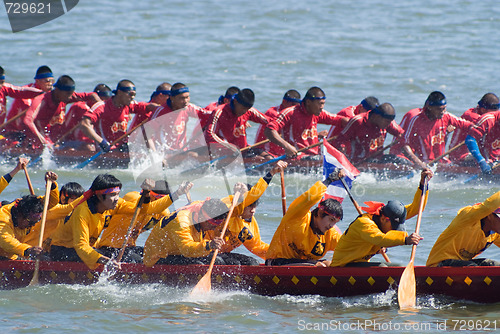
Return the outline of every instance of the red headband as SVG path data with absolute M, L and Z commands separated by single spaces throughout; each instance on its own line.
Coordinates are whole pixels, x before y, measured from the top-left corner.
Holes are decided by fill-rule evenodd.
M 382 209 L 385 205 L 384 203 L 373 201 L 368 201 L 363 203 L 369 206 L 367 207 L 361 207 L 361 209 L 362 209 L 366 212 L 373 215 L 380 215 L 381 208 Z

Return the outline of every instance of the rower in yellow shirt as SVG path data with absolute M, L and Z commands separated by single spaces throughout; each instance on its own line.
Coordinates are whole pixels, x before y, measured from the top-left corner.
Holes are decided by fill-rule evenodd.
M 66 219 L 65 223 L 59 226 L 52 235 L 52 244 L 50 250 L 50 257 L 55 261 L 83 261 L 90 269 L 94 269 L 100 264 L 110 263 L 113 267 L 120 268 L 119 263 L 101 254 L 94 248 L 102 231 L 114 214 L 127 213 L 131 214 L 135 211 L 136 203 L 126 201 L 119 197 L 122 184 L 117 178 L 109 174 L 100 174 L 94 180 L 89 190 L 85 193 L 82 201 Z M 142 209 L 147 213 L 152 213 L 162 207 L 169 198 L 165 197 L 151 204 L 145 203 Z M 149 191 L 154 187 L 154 181 L 146 179 L 141 186 L 146 193 L 146 197 L 149 197 Z
M 25 158 L 19 158 L 15 168 L 10 172 L 6 174 L 0 178 L 0 193 L 2 193 L 4 189 L 8 186 L 13 177 L 28 164 L 29 160 Z
M 225 242 L 218 234 L 210 233 L 225 221 L 228 212 L 228 208 L 233 199 L 233 194 L 221 200 L 209 198 L 203 201 L 196 201 L 176 211 L 169 216 L 162 219 L 152 230 L 145 244 L 143 261 L 146 266 L 152 266 L 156 264 L 184 265 L 189 264 L 208 264 L 212 258 L 211 253 L 216 249 L 221 250 Z M 259 198 L 267 184 L 263 181 L 255 186 L 249 191 L 245 193 L 246 187 L 244 183 L 236 183 L 234 192 L 244 193 L 243 201 L 234 208 L 232 217 L 236 217 L 242 214 L 245 207 L 249 206 Z M 226 264 L 223 258 L 218 254 L 215 261 L 216 266 Z
M 332 182 L 344 176 L 344 170 L 336 170 L 329 175 L 326 180 L 317 182 L 308 190 L 292 202 L 273 237 L 266 255 L 266 265 L 304 265 L 327 266 L 329 261 L 321 260 L 326 253 L 334 249 L 341 234 L 333 227 L 343 218 L 343 210 L 341 204 L 336 200 L 331 198 L 321 201 L 326 192 L 327 186 Z M 319 206 L 312 211 L 309 210 L 319 202 Z
M 364 202 L 370 206 L 361 208 L 368 213 L 358 216 L 349 226 L 341 237 L 334 252 L 330 266 L 337 267 L 347 266 L 352 267 L 381 266 L 387 266 L 387 263 L 374 262 L 370 262 L 371 258 L 378 253 L 385 251 L 385 247 L 391 247 L 401 245 L 417 245 L 422 238 L 418 234 L 414 233 L 408 235 L 404 230 L 404 222 L 408 219 L 418 214 L 420 202 L 424 188 L 424 182 L 425 178 L 430 179 L 433 175 L 431 170 L 427 169 L 422 171 L 419 186 L 414 196 L 413 202 L 406 206 L 399 201 L 395 200 L 390 201 L 386 204 L 378 202 Z M 424 207 L 427 201 L 428 191 L 426 188 L 425 192 Z
M 170 215 L 168 207 L 182 195 L 187 193 L 192 188 L 193 184 L 189 182 L 182 183 L 177 190 L 171 194 L 167 182 L 163 180 L 159 180 L 155 182 L 155 186 L 150 192 L 151 203 L 166 196 L 171 198 L 164 203 L 162 208 L 157 208 L 155 212 L 161 211 L 160 213 L 148 214 L 141 210 L 128 241 L 121 262 L 142 263 L 143 251 L 143 247 L 135 245 L 140 233 L 153 228 L 154 226 L 162 217 Z M 124 242 L 131 223 L 132 214 L 126 213 L 114 214 L 103 231 L 96 248 L 103 254 L 109 257 L 115 257 L 119 254 Z M 124 200 L 136 203 L 140 197 L 140 192 L 129 192 L 123 198 Z
M 84 188 L 79 183 L 73 182 L 67 182 L 61 189 L 59 193 L 59 203 L 50 209 L 47 214 L 46 223 L 44 228 L 43 245 L 44 251 L 48 252 L 50 247 L 51 240 L 50 236 L 56 229 L 59 225 L 64 224 L 65 217 L 70 214 L 83 198 Z M 41 224 L 37 224 L 29 234 L 25 240 L 26 243 L 38 247 Z
M 233 215 L 230 219 L 226 232 L 223 238 L 225 242 L 219 254 L 227 265 L 259 265 L 258 260 L 252 257 L 231 251 L 243 245 L 253 254 L 265 260 L 269 244 L 261 240 L 259 227 L 257 221 L 254 216 L 259 200 L 258 198 L 256 201 L 245 207 L 240 215 Z M 287 163 L 279 160 L 276 164 L 264 177 L 260 178 L 255 186 L 247 185 L 245 190 L 251 190 L 255 187 L 254 193 L 257 198 L 261 197 L 275 174 L 287 167 Z M 219 236 L 223 227 L 221 225 L 213 231 L 214 235 Z M 227 206 L 231 204 L 229 198 L 223 199 Z
M 27 195 L 19 199 L 17 199 L 13 202 L 0 208 L 0 259 L 4 260 L 9 259 L 13 260 L 21 257 L 30 258 L 34 258 L 40 255 L 42 251 L 41 247 L 31 245 L 25 242 L 35 226 L 40 224 L 43 208 L 44 197 L 38 197 L 34 195 Z M 54 198 L 58 198 L 59 193 L 55 182 L 58 175 L 52 172 L 47 172 L 45 176 L 45 180 L 51 180 L 55 186 L 50 193 L 49 207 L 55 206 Z
M 476 258 L 492 244 L 500 247 L 500 192 L 497 192 L 484 201 L 471 206 L 466 206 L 459 210 L 457 215 L 446 229 L 441 233 L 430 252 L 426 265 L 431 266 L 500 266 L 500 262 L 484 258 Z

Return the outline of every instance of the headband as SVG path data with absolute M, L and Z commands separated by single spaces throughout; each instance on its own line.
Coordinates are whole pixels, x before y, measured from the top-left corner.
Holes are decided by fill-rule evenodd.
M 113 95 L 114 94 L 110 91 L 97 91 L 98 96 L 107 97 L 112 97 Z
M 182 87 L 178 89 L 172 90 L 170 91 L 170 95 L 173 96 L 179 95 L 180 94 L 189 92 L 189 87 L 185 86 L 187 87 Z
M 52 78 L 54 77 L 52 72 L 46 72 L 44 73 L 40 73 L 35 75 L 34 79 L 41 79 L 48 78 Z
M 5 80 L 6 79 L 5 75 L 1 75 L 0 78 L 0 80 Z
M 74 91 L 76 87 L 75 87 L 74 83 L 73 85 L 64 85 L 59 82 L 61 81 L 58 81 L 52 86 L 62 91 Z
M 492 110 L 499 110 L 500 104 L 487 104 L 483 102 L 481 100 L 478 102 L 478 106 L 485 109 Z
M 370 113 L 376 114 L 379 115 L 384 118 L 392 121 L 393 120 L 395 119 L 395 115 L 390 115 L 386 114 L 381 110 L 380 109 L 378 105 L 377 107 L 370 111 Z
M 285 95 L 283 98 L 283 100 L 296 103 L 300 103 L 303 101 L 300 99 L 298 99 L 290 97 Z
M 444 98 L 442 99 L 437 101 L 433 100 L 435 101 L 429 101 L 426 103 L 430 106 L 442 106 L 447 104 L 446 99 Z
M 241 94 L 236 94 L 234 97 L 238 103 L 245 107 L 250 108 L 252 107 L 252 104 L 251 104 L 246 101 L 242 100 L 242 99 L 239 95 Z
M 326 100 L 326 96 L 317 97 L 313 95 L 308 96 L 307 94 L 304 98 L 305 101 L 305 99 L 312 100 Z
M 335 214 L 330 212 L 328 208 L 324 205 L 323 204 L 319 204 L 318 207 L 320 209 L 327 213 L 329 215 L 335 217 L 335 218 L 340 220 L 340 217 L 339 216 Z
M 136 91 L 136 87 L 134 85 L 133 87 L 127 86 L 117 86 L 117 87 L 115 91 L 116 93 L 116 90 L 120 90 L 120 91 L 127 92 L 127 93 L 132 91 Z
M 365 100 L 367 99 L 363 99 L 360 103 L 363 108 L 368 111 L 371 111 L 372 110 L 372 106 Z M 377 105 L 376 105 L 375 108 L 379 106 Z

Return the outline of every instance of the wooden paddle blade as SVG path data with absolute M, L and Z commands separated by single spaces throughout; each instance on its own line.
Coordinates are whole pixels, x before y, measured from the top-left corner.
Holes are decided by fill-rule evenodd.
M 398 301 L 400 310 L 407 309 L 411 309 L 415 308 L 416 302 L 416 285 L 415 278 L 414 265 L 413 261 L 410 261 L 403 273 L 400 279 L 398 289 Z
M 29 286 L 35 286 L 39 285 L 39 259 L 37 259 L 35 263 L 35 268 L 34 273 L 32 279 L 29 284 Z
M 211 270 L 209 270 L 200 280 L 190 293 L 191 296 L 197 296 L 197 295 L 209 293 L 211 290 Z

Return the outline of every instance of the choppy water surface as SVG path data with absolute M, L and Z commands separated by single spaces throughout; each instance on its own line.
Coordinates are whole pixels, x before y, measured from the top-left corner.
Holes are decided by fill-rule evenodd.
M 356 103 L 369 94 L 395 105 L 399 120 L 408 109 L 421 106 L 430 91 L 438 89 L 446 93 L 450 112 L 460 115 L 488 91 L 498 92 L 499 10 L 495 2 L 447 1 L 342 1 L 315 3 L 300 1 L 275 2 L 215 1 L 210 2 L 100 1 L 86 0 L 59 19 L 26 32 L 12 34 L 3 10 L 0 22 L 0 37 L 3 45 L 0 65 L 6 69 L 8 81 L 15 84 L 29 83 L 38 65 L 48 64 L 57 75 L 69 74 L 77 81 L 77 90 L 88 91 L 101 81 L 113 87 L 119 79 L 128 78 L 136 82 L 139 100 L 146 100 L 160 81 L 183 82 L 191 87 L 192 102 L 203 106 L 213 101 L 231 85 L 252 88 L 256 94 L 256 107 L 262 111 L 279 103 L 286 89 L 295 88 L 303 94 L 312 84 L 322 87 L 327 95 L 326 109 L 333 112 Z M 199 332 L 298 332 L 310 330 L 440 332 L 439 325 L 446 320 L 450 331 L 454 320 L 498 320 L 499 305 L 483 305 L 428 296 L 418 299 L 419 310 L 415 313 L 398 312 L 396 292 L 353 298 L 293 297 L 289 296 L 265 297 L 239 292 L 216 292 L 201 300 L 189 299 L 189 292 L 157 285 L 125 286 L 107 283 L 93 286 L 48 286 L 0 292 L 1 332 L 44 333 L 90 332 L 177 332 L 188 330 Z M 462 206 L 481 201 L 500 189 L 496 184 L 462 185 L 462 180 L 433 179 L 430 200 L 423 217 L 421 232 L 425 239 L 417 249 L 416 264 L 423 265 L 435 240 Z M 406 203 L 412 200 L 419 178 L 380 181 L 369 175 L 361 175 L 352 190 L 358 201 L 399 199 Z M 269 242 L 281 218 L 279 185 L 275 179 L 258 208 L 257 216 L 263 239 Z M 318 175 L 288 175 L 286 179 L 289 202 L 318 179 Z M 87 187 L 99 171 L 76 171 L 59 169 L 60 183 L 76 181 Z M 12 199 L 28 192 L 23 176 L 19 174 L 2 194 L 2 199 Z M 124 184 L 124 192 L 137 190 L 132 170 L 113 171 Z M 400 247 L 389 252 L 391 259 L 405 265 L 409 259 L 410 247 Z M 42 169 L 31 171 L 37 194 L 43 193 L 43 172 L 52 165 L 48 164 Z M 343 230 L 357 214 L 348 200 L 345 204 L 345 219 L 338 226 Z M 500 251 L 492 246 L 484 255 L 500 260 Z M 408 329 L 388 327 L 390 322 L 414 325 Z M 0 166 L 0 172 L 5 173 L 12 166 Z M 408 223 L 408 230 L 414 229 L 415 219 Z

